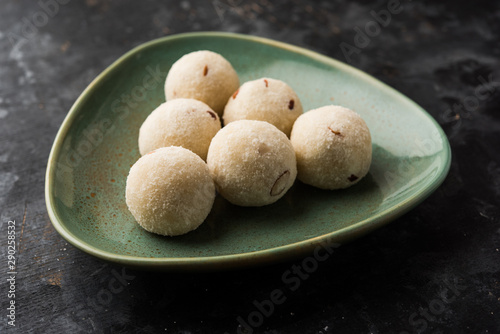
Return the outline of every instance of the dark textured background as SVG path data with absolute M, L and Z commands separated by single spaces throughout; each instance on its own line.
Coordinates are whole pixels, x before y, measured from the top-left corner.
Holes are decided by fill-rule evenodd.
M 237 333 L 238 316 L 245 318 L 256 309 L 252 302 L 266 300 L 274 289 L 286 289 L 280 276 L 294 264 L 287 263 L 244 271 L 206 274 L 176 274 L 140 272 L 105 264 L 81 252 L 65 242 L 51 226 L 44 203 L 44 175 L 49 152 L 57 131 L 71 105 L 92 79 L 125 52 L 142 43 L 158 37 L 182 32 L 208 30 L 228 31 L 263 36 L 304 47 L 346 62 L 369 73 L 405 94 L 422 106 L 441 124 L 451 143 L 453 159 L 449 176 L 442 186 L 417 208 L 391 224 L 363 238 L 341 247 L 299 286 L 253 333 L 500 333 L 500 36 L 500 5 L 498 1 L 422 1 L 402 1 L 403 9 L 364 47 L 347 60 L 340 48 L 342 42 L 354 45 L 355 29 L 373 20 L 370 11 L 386 9 L 388 1 L 218 1 L 135 1 L 67 0 L 45 21 L 42 6 L 35 1 L 2 0 L 0 4 L 0 270 L 0 332 L 41 333 Z M 8 220 L 17 221 L 18 259 L 16 328 L 7 326 L 6 242 Z M 126 286 L 114 285 L 115 293 L 108 292 L 120 275 Z M 28 26 L 34 19 L 38 26 Z

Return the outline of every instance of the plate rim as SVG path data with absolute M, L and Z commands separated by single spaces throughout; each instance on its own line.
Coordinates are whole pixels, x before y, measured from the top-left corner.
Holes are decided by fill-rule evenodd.
M 52 224 L 58 233 L 67 241 L 77 248 L 89 254 L 106 261 L 130 267 L 167 270 L 202 271 L 224 269 L 270 263 L 295 257 L 309 253 L 316 247 L 324 243 L 341 242 L 347 241 L 358 235 L 363 235 L 398 218 L 415 207 L 436 190 L 445 179 L 449 171 L 451 163 L 451 148 L 447 137 L 440 125 L 428 112 L 408 97 L 369 74 L 340 61 L 310 50 L 297 46 L 263 37 L 227 32 L 204 31 L 183 33 L 162 37 L 139 45 L 124 54 L 101 72 L 84 90 L 75 101 L 62 123 L 56 135 L 49 155 L 45 177 L 45 200 L 48 214 Z M 68 230 L 56 210 L 54 200 L 54 182 L 56 169 L 56 159 L 60 154 L 61 146 L 77 114 L 77 110 L 102 79 L 115 70 L 122 63 L 141 51 L 150 47 L 180 39 L 200 37 L 219 37 L 244 40 L 272 46 L 303 55 L 355 75 L 412 105 L 434 125 L 443 143 L 443 148 L 440 153 L 445 160 L 442 164 L 443 168 L 434 176 L 429 185 L 410 197 L 385 210 L 342 229 L 311 238 L 288 244 L 261 250 L 224 255 L 197 257 L 145 257 L 117 254 L 100 249 L 87 243 Z

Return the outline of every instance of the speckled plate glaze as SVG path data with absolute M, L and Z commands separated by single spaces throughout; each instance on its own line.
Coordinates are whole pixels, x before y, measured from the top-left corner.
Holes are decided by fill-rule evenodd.
M 448 141 L 441 128 L 429 114 L 406 97 L 370 76 L 343 63 L 301 48 L 259 37 L 225 33 L 204 32 L 175 35 L 145 43 L 125 54 L 95 79 L 72 106 L 57 135 L 49 159 L 46 177 L 46 202 L 51 221 L 58 232 L 73 245 L 98 258 L 131 267 L 166 270 L 216 270 L 268 263 L 309 253 L 324 242 L 343 243 L 378 228 L 413 208 L 435 190 L 443 181 L 449 169 L 451 155 Z M 140 228 L 128 210 L 125 201 L 125 184 L 129 169 L 139 157 L 137 138 L 140 126 L 149 113 L 164 100 L 164 80 L 171 65 L 185 53 L 205 48 L 220 53 L 232 63 L 243 82 L 265 76 L 280 79 L 291 85 L 298 94 L 306 110 L 329 104 L 343 105 L 361 114 L 370 128 L 373 142 L 373 161 L 369 174 L 361 182 L 347 190 L 323 191 L 297 182 L 287 194 L 275 204 L 259 208 L 237 207 L 218 197 L 211 213 L 200 228 L 186 235 L 172 238 L 151 234 Z

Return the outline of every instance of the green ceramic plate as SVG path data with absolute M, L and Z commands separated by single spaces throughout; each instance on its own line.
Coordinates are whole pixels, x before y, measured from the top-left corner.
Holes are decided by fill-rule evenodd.
M 267 263 L 309 253 L 324 242 L 342 243 L 382 226 L 416 206 L 440 185 L 448 172 L 451 158 L 449 144 L 441 128 L 428 113 L 400 93 L 362 72 L 340 62 L 301 48 L 263 38 L 235 34 L 206 32 L 176 35 L 152 41 L 136 48 L 124 55 L 96 78 L 75 102 L 58 132 L 49 159 L 46 177 L 46 204 L 54 227 L 68 241 L 82 250 L 99 258 L 126 266 L 168 270 L 213 270 Z M 232 63 L 243 82 L 265 76 L 280 79 L 291 85 L 298 94 L 306 110 L 330 104 L 342 105 L 355 110 L 365 119 L 371 131 L 373 143 L 373 162 L 369 174 L 361 182 L 347 190 L 323 191 L 297 182 L 283 198 L 273 205 L 259 208 L 237 207 L 218 197 L 211 213 L 200 229 L 179 237 L 163 237 L 146 232 L 136 224 L 125 203 L 125 186 L 129 168 L 140 157 L 137 145 L 138 130 L 149 113 L 164 100 L 163 83 L 171 64 L 187 52 L 206 49 L 220 53 Z

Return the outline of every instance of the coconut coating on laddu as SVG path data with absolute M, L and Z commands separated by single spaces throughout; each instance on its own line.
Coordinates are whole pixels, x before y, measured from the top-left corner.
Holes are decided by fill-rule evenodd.
M 370 132 L 364 120 L 357 113 L 344 107 L 330 105 L 306 112 L 297 119 L 293 127 L 290 139 L 295 150 L 297 161 L 298 174 L 297 178 L 304 183 L 323 189 L 338 189 L 350 187 L 358 182 L 368 173 L 372 158 L 372 149 Z
M 208 152 L 207 163 L 211 174 L 221 195 L 231 203 L 242 206 L 261 206 L 273 203 L 282 197 L 293 184 L 297 174 L 295 154 L 292 146 L 286 135 L 268 122 L 248 120 L 234 121 L 221 129 L 213 139 Z
M 270 78 L 262 78 L 244 83 L 229 99 L 224 110 L 223 121 L 225 125 L 235 121 L 244 119 L 265 121 L 270 123 L 289 136 L 293 125 L 295 121 L 303 112 L 302 104 L 298 96 L 289 85 L 282 81 Z
M 209 106 L 202 102 L 192 99 L 175 99 L 162 104 L 151 113 L 141 126 L 139 134 L 139 149 L 142 156 L 149 152 L 162 147 L 173 146 L 181 146 L 192 151 L 200 156 L 205 161 L 209 146 L 213 137 L 221 128 L 219 117 Z
M 239 88 L 239 79 L 237 73 L 229 62 L 221 55 L 211 51 L 203 50 L 189 53 L 182 57 L 173 64 L 167 76 L 165 84 L 165 92 L 167 101 L 178 98 L 191 98 L 202 101 L 207 104 L 221 117 L 228 98 Z
M 138 223 L 147 231 L 162 235 L 171 236 L 182 235 L 199 227 L 204 221 L 210 212 L 215 198 L 215 186 L 206 164 L 199 156 L 184 148 L 172 146 L 158 149 L 140 158 L 131 168 L 126 183 L 126 202 L 130 211 Z

